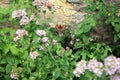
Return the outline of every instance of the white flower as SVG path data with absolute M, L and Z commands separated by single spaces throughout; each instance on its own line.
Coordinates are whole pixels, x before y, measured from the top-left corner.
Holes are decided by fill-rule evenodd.
M 102 67 L 103 69 L 103 64 L 102 63 L 97 61 L 98 60 L 92 59 L 94 60 L 90 60 L 87 66 L 87 69 L 92 72 L 96 74 L 97 76 L 101 77 L 103 71 Z
M 89 38 L 89 42 L 90 40 L 91 42 L 95 40 L 93 38 Z
M 22 30 L 18 29 L 15 34 L 18 36 L 14 37 L 13 41 L 14 39 L 14 41 L 18 41 L 19 39 L 25 35 L 28 35 L 28 32 L 26 30 Z
M 75 35 L 73 34 L 71 34 L 71 38 L 74 39 L 75 37 Z
M 106 73 L 110 75 L 116 74 L 115 73 L 118 68 L 117 64 L 118 66 L 118 63 L 117 58 L 114 56 L 108 56 L 104 61 L 105 69 Z
M 36 16 L 32 15 L 30 16 L 30 20 L 32 20 L 36 18 L 34 17 Z
M 116 69 L 116 73 L 120 74 L 120 58 L 117 58 Z
M 37 7 L 38 8 L 40 8 L 43 4 L 43 0 L 34 0 L 33 3 L 33 5 Z
M 13 37 L 15 38 L 13 39 L 15 42 L 19 40 L 21 38 L 19 36 L 15 36 L 17 37 Z
M 120 74 L 114 74 L 116 75 L 112 75 L 110 79 L 111 80 L 120 80 Z
M 42 11 L 46 11 L 47 10 L 47 6 L 43 5 L 42 7 L 41 5 L 41 9 Z
M 110 80 L 120 80 L 120 58 L 117 58 L 115 56 L 109 56 L 109 57 L 107 57 L 108 60 L 109 58 L 114 58 L 115 59 L 115 62 L 113 67 L 114 68 L 114 74 L 112 74 Z M 116 59 L 117 59 L 117 60 Z
M 20 21 L 20 25 L 25 25 L 30 23 L 31 19 L 30 20 L 27 16 L 23 16 Z
M 38 36 L 46 36 L 46 32 L 43 30 L 37 30 L 36 33 Z
M 80 77 L 79 71 L 78 73 L 76 68 L 73 72 L 73 73 L 76 77 Z
M 53 39 L 53 43 L 54 45 L 57 44 L 57 40 Z
M 80 39 L 76 39 L 76 41 L 80 41 Z
M 46 48 L 48 46 L 50 45 L 47 43 L 45 43 Z
M 72 41 L 71 39 L 70 44 L 73 45 L 74 43 L 73 39 Z
M 39 56 L 38 52 L 34 51 L 35 52 L 30 52 L 30 56 L 32 59 L 36 59 L 37 56 Z
M 18 79 L 18 74 L 14 71 L 12 69 L 10 77 L 13 79 Z
M 79 67 L 81 67 L 82 64 L 82 68 L 83 66 L 86 70 L 86 61 L 84 60 L 82 60 L 78 62 L 76 66 Z
M 25 35 L 28 35 L 28 32 L 26 30 L 22 30 L 18 29 L 15 34 L 17 34 L 17 36 L 21 37 Z
M 47 7 L 47 6 L 45 5 L 49 3 L 50 5 L 50 1 L 48 0 L 34 0 L 33 3 L 33 5 L 37 7 L 37 8 L 41 8 L 41 10 L 46 11 Z
M 39 50 L 40 48 L 40 50 L 44 50 L 44 47 L 40 46 Z
M 86 61 L 82 60 L 81 61 L 77 63 L 75 70 L 74 69 L 73 73 L 76 77 L 80 77 L 80 74 L 84 74 L 84 73 L 86 69 Z
M 42 42 L 48 42 L 49 40 L 49 38 L 47 37 L 43 37 L 42 40 Z
M 57 26 L 53 23 L 49 23 L 50 27 L 56 28 L 54 27 Z
M 25 9 L 21 9 L 23 10 L 17 10 L 12 12 L 12 18 L 19 18 L 23 16 L 26 16 L 27 14 Z

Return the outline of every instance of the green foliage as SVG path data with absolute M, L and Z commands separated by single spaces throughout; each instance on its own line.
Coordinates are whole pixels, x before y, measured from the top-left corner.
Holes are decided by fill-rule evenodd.
M 4 8 L 0 8 L 0 23 L 10 22 L 12 27 L 13 28 L 7 28 L 5 27 L 0 29 L 0 80 L 12 80 L 10 75 L 14 72 L 16 72 L 19 80 L 72 80 L 94 80 L 92 79 L 101 80 L 109 80 L 109 76 L 108 78 L 104 73 L 102 77 L 98 77 L 93 73 L 89 71 L 87 71 L 82 75 L 78 78 L 74 76 L 73 72 L 77 62 L 80 60 L 84 60 L 88 61 L 92 59 L 96 59 L 103 62 L 106 57 L 110 54 L 112 54 L 113 50 L 117 50 L 117 52 L 120 52 L 119 50 L 120 46 L 118 45 L 113 48 L 107 44 L 103 42 L 94 41 L 90 41 L 90 34 L 91 32 L 96 26 L 105 24 L 109 24 L 113 27 L 114 35 L 114 41 L 117 42 L 120 38 L 120 29 L 119 25 L 120 17 L 116 16 L 117 10 L 115 6 L 111 4 L 107 6 L 103 0 L 98 0 L 94 2 L 92 1 L 94 0 L 87 0 L 88 5 L 90 5 L 86 8 L 86 12 L 91 13 L 86 15 L 83 21 L 77 26 L 78 30 L 71 30 L 68 28 L 61 32 L 59 32 L 54 28 L 52 28 L 48 25 L 44 23 L 47 23 L 43 20 L 40 20 L 40 25 L 36 25 L 35 21 L 34 20 L 29 23 L 31 24 L 23 25 L 19 25 L 19 18 L 15 19 L 11 16 L 13 11 L 16 10 L 22 9 L 26 9 L 27 15 L 29 17 L 34 13 L 40 12 L 40 10 L 35 8 L 32 4 L 32 0 L 14 0 L 13 2 L 11 1 L 10 7 L 5 9 Z M 15 41 L 13 40 L 16 36 L 15 31 L 16 33 L 16 29 L 20 29 L 28 31 L 28 35 L 22 36 L 19 40 Z M 37 30 L 43 30 L 46 32 L 46 36 L 38 36 L 36 33 Z M 36 51 L 39 55 L 36 59 L 32 59 L 30 53 Z M 46 43 L 41 41 L 44 37 L 48 37 L 49 41 L 47 46 L 44 44 Z M 53 41 L 54 39 L 58 41 L 58 43 L 54 45 Z M 40 46 L 41 46 L 45 49 L 44 50 L 40 50 Z M 35 17 L 41 17 L 36 14 Z M 46 20 L 49 22 L 51 19 Z M 73 41 L 73 43 L 69 42 Z M 59 35 L 62 34 L 62 36 Z

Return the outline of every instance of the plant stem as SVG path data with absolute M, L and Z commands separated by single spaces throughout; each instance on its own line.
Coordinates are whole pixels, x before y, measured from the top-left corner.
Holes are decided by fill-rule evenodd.
M 51 57 L 54 61 L 56 61 L 53 56 L 51 52 L 49 47 L 48 46 L 48 51 Z

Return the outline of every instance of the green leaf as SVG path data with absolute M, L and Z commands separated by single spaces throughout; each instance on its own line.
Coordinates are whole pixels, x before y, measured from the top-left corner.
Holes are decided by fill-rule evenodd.
M 11 45 L 10 50 L 13 55 L 18 55 L 19 54 L 19 50 L 16 46 L 12 46 Z
M 77 36 L 78 35 L 83 33 L 83 29 L 77 29 L 79 30 L 75 30 L 74 32 Z
M 7 44 L 3 46 L 3 51 L 6 55 L 8 53 L 10 48 L 8 44 Z
M 18 58 L 11 56 L 9 56 L 6 58 L 8 63 L 12 65 L 18 64 L 19 63 L 19 59 L 16 59 Z
M 72 50 L 67 50 L 65 54 L 66 56 L 70 56 L 72 54 Z
M 24 51 L 22 55 L 24 57 L 22 58 L 27 58 L 28 56 L 28 51 Z
M 3 80 L 11 80 L 10 75 L 4 75 L 4 77 L 5 79 Z
M 81 23 L 76 26 L 80 29 L 82 28 L 82 23 Z
M 53 79 L 57 79 L 60 75 L 61 72 L 59 68 L 57 68 L 53 71 L 52 76 L 53 74 Z
M 6 58 L 8 57 L 5 58 L 3 57 L 0 62 L 0 64 L 6 64 L 7 62 Z
M 0 34 L 2 35 L 6 35 L 4 34 L 10 30 L 8 28 L 4 28 L 0 30 Z
M 61 57 L 62 47 L 60 44 L 57 44 L 56 47 L 56 53 L 59 57 L 60 55 Z
M 114 28 L 116 32 L 120 32 L 120 25 L 116 25 Z
M 40 21 L 40 25 L 42 25 L 46 22 L 43 20 L 42 20 Z
M 83 30 L 84 28 L 84 33 L 88 32 L 89 30 L 90 32 L 91 26 L 87 25 L 85 26 L 84 26 Z
M 29 80 L 27 78 L 23 78 L 22 80 Z
M 114 35 L 114 41 L 116 42 L 119 38 L 117 35 Z
M 3 67 L 0 67 L 0 72 L 4 72 L 5 71 Z
M 120 39 L 120 33 L 119 33 L 117 35 Z
M 88 37 L 85 35 L 83 35 L 82 38 L 84 43 L 87 44 L 89 41 Z
M 6 69 L 5 69 L 7 74 L 11 72 L 12 68 L 13 67 L 9 64 L 7 64 Z
M 30 77 L 29 80 L 35 80 L 35 77 Z

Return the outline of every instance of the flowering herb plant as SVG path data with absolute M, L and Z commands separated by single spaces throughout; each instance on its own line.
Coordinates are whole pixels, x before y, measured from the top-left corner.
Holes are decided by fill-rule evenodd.
M 89 12 L 94 12 L 94 13 L 86 15 L 84 20 L 79 24 L 78 23 L 78 28 L 77 30 L 73 30 L 69 28 L 69 25 L 59 26 L 56 23 L 57 27 L 57 30 L 56 28 L 52 26 L 47 24 L 46 21 L 39 20 L 40 16 L 38 13 L 41 12 L 46 15 L 46 10 L 48 10 L 52 11 L 54 5 L 51 4 L 49 0 L 33 0 L 35 1 L 29 0 L 24 1 L 22 0 L 14 0 L 7 9 L 0 8 L 1 12 L 0 13 L 0 23 L 4 23 L 9 22 L 10 26 L 13 26 L 8 28 L 4 27 L 0 29 L 0 80 L 13 80 L 11 79 L 18 80 L 94 80 L 119 80 L 120 78 L 120 61 L 119 57 L 116 57 L 115 55 L 120 56 L 119 53 L 119 44 L 116 43 L 119 39 L 119 29 L 118 25 L 119 23 L 116 24 L 117 20 L 119 20 L 119 18 L 115 21 L 113 23 L 111 19 L 115 19 L 116 15 L 109 10 L 108 9 L 106 5 L 104 5 L 104 2 L 99 0 L 95 3 L 91 0 L 87 0 L 89 6 L 85 9 Z M 96 26 L 103 22 L 99 19 L 103 16 L 108 23 L 106 24 L 112 24 L 115 33 L 114 39 L 115 37 L 114 41 L 116 41 L 115 48 L 104 42 L 101 42 L 97 39 L 100 39 L 98 35 L 94 34 L 94 38 L 90 36 L 90 33 Z M 112 5 L 108 7 L 113 7 L 113 11 L 117 9 Z M 65 29 L 59 30 L 61 29 L 58 29 L 63 27 Z M 117 51 L 116 54 L 114 55 L 114 51 Z M 98 12 L 95 12 L 97 8 Z M 102 13 L 103 10 L 106 13 Z M 96 20 L 100 20 L 98 23 Z M 25 5 L 23 6 L 20 5 Z M 111 18 L 108 17 L 113 17 Z

